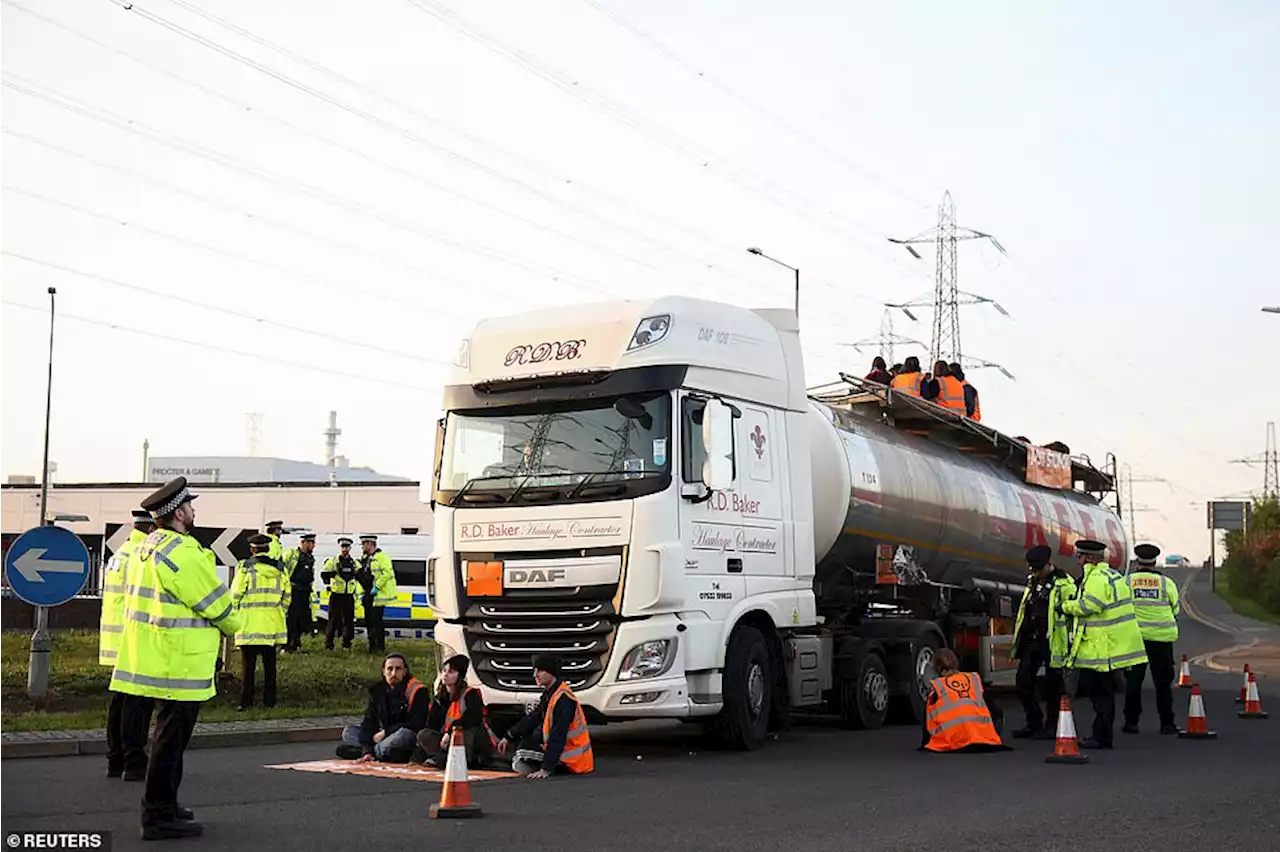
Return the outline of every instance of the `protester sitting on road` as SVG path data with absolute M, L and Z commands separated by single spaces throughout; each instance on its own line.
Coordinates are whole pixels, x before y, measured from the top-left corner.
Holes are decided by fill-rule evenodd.
M 978 752 L 1011 750 L 1002 743 L 998 729 L 1003 723 L 1003 714 L 997 704 L 987 705 L 981 681 L 977 674 L 960 672 L 958 658 L 952 650 L 943 648 L 934 657 L 935 668 L 939 675 L 930 684 L 920 750 L 935 752 Z
M 375 760 L 392 763 L 406 763 L 413 754 L 418 734 L 426 725 L 430 704 L 430 694 L 427 687 L 411 675 L 404 657 L 397 653 L 389 653 L 383 661 L 383 679 L 369 687 L 369 698 L 362 723 L 358 726 L 347 726 L 342 733 L 343 744 L 337 747 L 337 757 L 368 762 Z
M 553 655 L 537 655 L 533 659 L 535 681 L 545 690 L 537 708 L 510 728 L 505 738 L 497 743 L 499 756 L 506 756 L 512 742 L 519 744 L 512 762 L 513 771 L 532 779 L 544 779 L 553 774 L 585 774 L 593 771 L 594 764 L 587 724 L 579 701 L 561 677 L 561 660 Z
M 417 736 L 418 747 L 411 762 L 422 763 L 439 768 L 446 766 L 454 728 L 462 728 L 468 767 L 474 769 L 484 769 L 492 760 L 497 741 L 488 725 L 486 710 L 480 689 L 467 684 L 466 679 L 469 668 L 469 658 L 457 654 L 444 662 L 426 726 Z

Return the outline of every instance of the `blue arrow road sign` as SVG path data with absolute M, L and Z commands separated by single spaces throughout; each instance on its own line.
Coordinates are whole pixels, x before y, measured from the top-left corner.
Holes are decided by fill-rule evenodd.
M 89 554 L 81 539 L 72 531 L 56 526 L 41 526 L 26 531 L 10 546 L 5 561 L 5 569 L 8 581 L 14 593 L 21 599 L 35 606 L 59 606 L 74 597 L 84 585 L 89 573 Z

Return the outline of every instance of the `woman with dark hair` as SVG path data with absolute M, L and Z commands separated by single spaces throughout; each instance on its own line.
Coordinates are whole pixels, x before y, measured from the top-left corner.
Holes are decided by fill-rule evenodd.
M 463 730 L 468 767 L 474 769 L 484 768 L 492 759 L 496 740 L 487 722 L 487 711 L 479 688 L 468 685 L 466 680 L 470 662 L 464 655 L 456 655 L 445 661 L 442 666 L 427 725 L 417 737 L 418 750 L 415 754 L 415 761 L 439 768 L 445 768 L 455 727 Z
M 886 385 L 892 381 L 892 377 L 888 371 L 885 359 L 880 356 L 876 356 L 873 360 L 872 365 L 872 369 L 864 378 L 864 380 Z

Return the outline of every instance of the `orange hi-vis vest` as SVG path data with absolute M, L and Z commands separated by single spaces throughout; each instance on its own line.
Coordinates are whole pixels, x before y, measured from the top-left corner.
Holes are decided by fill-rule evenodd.
M 973 414 L 969 417 L 975 422 L 981 422 L 980 396 L 976 388 L 974 388 L 974 409 Z M 960 383 L 962 384 L 962 388 L 970 386 L 967 379 Z
M 557 702 L 563 698 L 568 698 L 576 703 L 575 714 L 566 737 L 565 746 L 560 758 L 561 762 L 574 774 L 585 774 L 593 771 L 594 763 L 587 725 L 581 704 L 566 683 L 561 682 L 548 702 L 543 721 L 543 743 L 544 751 L 550 736 L 553 712 Z
M 966 412 L 964 397 L 964 388 L 960 381 L 952 376 L 935 377 L 939 391 L 938 395 L 933 401 L 936 405 L 950 410 L 957 411 L 962 415 Z
M 481 691 L 476 687 L 467 687 L 456 701 L 451 702 L 447 710 L 444 725 L 446 732 L 451 730 L 452 726 L 462 718 L 464 709 L 465 700 L 468 694 Z M 489 738 L 492 745 L 496 747 L 497 739 L 490 727 L 487 719 L 488 711 L 487 705 L 483 712 L 484 716 L 482 725 Z
M 415 696 L 419 690 L 425 688 L 424 684 L 411 675 L 407 680 L 405 686 L 405 699 L 407 707 L 411 707 Z
M 892 389 L 902 391 L 915 396 L 920 396 L 920 388 L 922 377 L 921 372 L 912 372 L 910 373 L 900 373 L 891 380 L 890 386 Z
M 959 672 L 931 681 L 932 692 L 927 707 L 926 725 L 930 738 L 926 748 L 931 751 L 940 752 L 954 751 L 974 744 L 1003 745 L 984 700 L 981 681 L 976 674 Z

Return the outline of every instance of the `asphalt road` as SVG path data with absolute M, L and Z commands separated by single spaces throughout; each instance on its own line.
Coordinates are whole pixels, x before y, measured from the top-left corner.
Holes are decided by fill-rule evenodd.
M 1058 849 L 1137 852 L 1259 850 L 1276 847 L 1280 793 L 1280 716 L 1268 721 L 1239 721 L 1233 699 L 1238 677 L 1197 671 L 1217 741 L 1186 741 L 1150 734 L 1154 719 L 1143 717 L 1148 734 L 1117 737 L 1117 751 L 1094 754 L 1088 766 L 1060 766 L 1043 763 L 1053 744 L 1014 742 L 1015 752 L 987 755 L 929 755 L 917 753 L 918 728 L 850 732 L 825 724 L 798 725 L 755 754 L 706 751 L 695 727 L 676 724 L 621 726 L 596 732 L 597 770 L 594 776 L 537 782 L 506 780 L 472 786 L 486 816 L 471 822 L 432 821 L 426 815 L 440 787 L 416 782 L 267 770 L 264 764 L 332 757 L 332 748 L 315 744 L 189 752 L 182 796 L 206 827 L 205 837 L 182 845 L 211 850 L 375 849 L 452 843 L 487 852 L 510 850 L 771 850 L 1017 850 Z M 114 849 L 138 848 L 138 785 L 104 779 L 102 757 L 3 761 L 3 829 L 114 830 Z M 1200 654 L 1233 644 L 1232 637 L 1187 619 L 1179 653 Z M 1078 727 L 1087 729 L 1092 713 L 1082 701 L 1075 710 Z M 1280 697 L 1263 692 L 1264 707 L 1280 713 Z M 1184 718 L 1188 691 L 1175 692 L 1179 719 Z

